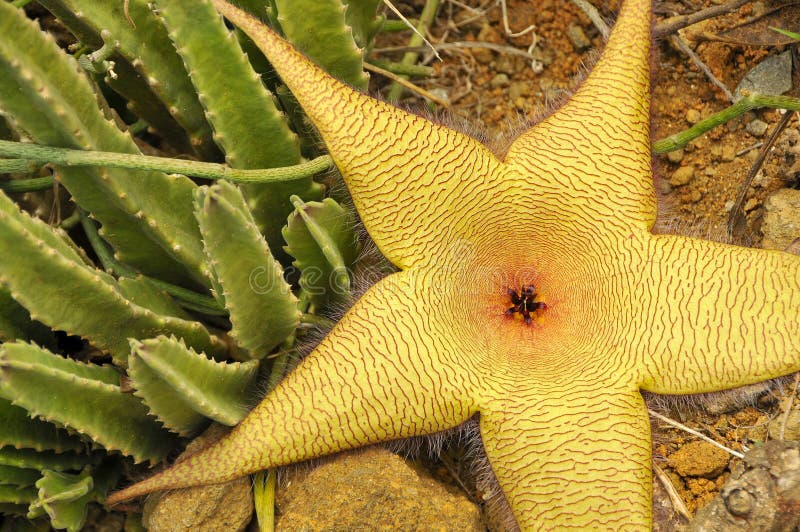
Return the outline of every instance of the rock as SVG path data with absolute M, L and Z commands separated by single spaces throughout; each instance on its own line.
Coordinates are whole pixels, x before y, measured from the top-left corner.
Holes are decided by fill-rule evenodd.
M 783 250 L 794 240 L 800 236 L 800 190 L 788 189 L 780 189 L 769 195 L 764 202 L 765 214 L 761 230 L 764 235 L 762 242 L 762 248 Z
M 674 151 L 667 153 L 667 158 L 671 163 L 678 164 L 683 160 L 684 156 L 684 149 L 679 149 Z
M 747 73 L 735 90 L 735 95 L 737 100 L 741 98 L 745 92 L 774 95 L 783 94 L 792 88 L 792 64 L 791 51 L 789 50 L 781 54 L 767 57 Z
M 735 148 L 731 145 L 724 145 L 722 149 L 721 157 L 722 161 L 729 162 L 735 160 L 736 156 L 736 152 Z
M 510 82 L 508 75 L 504 73 L 499 73 L 494 76 L 490 82 L 490 86 L 494 88 L 503 87 L 508 86 Z
M 494 69 L 496 72 L 503 73 L 509 75 L 513 74 L 521 69 L 517 63 L 516 64 L 515 58 L 506 54 L 507 55 L 500 55 L 497 59 L 493 64 Z
M 689 109 L 686 113 L 686 121 L 691 125 L 695 124 L 701 120 L 701 116 L 700 112 L 695 109 Z
M 438 482 L 425 470 L 412 466 L 396 455 L 380 447 L 371 447 L 354 452 L 341 454 L 325 461 L 310 471 L 295 470 L 286 488 L 279 490 L 277 498 L 278 513 L 277 530 L 459 530 L 473 531 L 486 530 L 481 522 L 479 509 L 462 494 Z
M 695 169 L 691 166 L 682 166 L 675 171 L 669 179 L 669 183 L 673 186 L 680 186 L 688 184 L 695 176 Z
M 509 100 L 514 101 L 521 97 L 528 96 L 531 92 L 531 87 L 529 82 L 523 81 L 515 81 L 510 84 L 509 93 Z
M 212 532 L 220 530 L 231 531 L 240 531 L 245 529 L 252 519 L 254 509 L 251 482 L 249 477 L 244 477 L 228 483 L 170 491 L 164 495 L 150 497 L 145 504 L 142 521 L 149 532 L 205 531 Z
M 782 414 L 771 420 L 769 424 L 769 435 L 771 439 L 800 440 L 800 404 L 795 404 L 786 417 Z M 780 431 L 784 424 L 785 419 L 785 427 L 782 436 Z
M 206 531 L 211 532 L 219 530 L 234 531 L 244 530 L 251 520 L 253 515 L 254 505 L 250 478 L 246 476 L 228 483 L 175 490 L 148 498 L 144 506 L 142 522 L 146 529 L 152 532 L 166 531 Z M 191 442 L 178 461 L 210 445 L 227 431 L 227 427 L 212 425 L 206 432 Z
M 591 47 L 591 42 L 586 35 L 582 27 L 572 22 L 568 27 L 566 31 L 567 36 L 576 51 L 582 51 Z
M 668 461 L 670 466 L 681 476 L 686 476 L 710 478 L 714 478 L 723 472 L 729 463 L 730 455 L 725 451 L 705 441 L 693 441 L 683 446 L 669 457 Z
M 764 136 L 768 128 L 768 124 L 760 119 L 755 119 L 746 124 L 746 131 L 755 137 L 760 137 Z
M 800 442 L 772 440 L 746 453 L 744 464 L 734 468 L 732 475 L 717 497 L 707 506 L 698 512 L 689 530 L 709 532 L 764 530 L 784 531 L 797 530 L 800 521 Z

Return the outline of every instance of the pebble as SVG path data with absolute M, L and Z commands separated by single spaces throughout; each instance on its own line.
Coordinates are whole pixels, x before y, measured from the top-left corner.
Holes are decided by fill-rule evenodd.
M 490 82 L 491 87 L 496 88 L 508 86 L 510 82 L 508 75 L 504 73 L 499 73 L 494 76 Z
M 768 128 L 768 124 L 760 119 L 755 119 L 746 124 L 746 131 L 755 137 L 762 137 L 766 132 Z
M 686 113 L 686 121 L 691 125 L 695 124 L 701 120 L 701 116 L 700 112 L 695 109 L 689 109 Z
M 667 153 L 667 158 L 671 163 L 676 164 L 680 163 L 683 160 L 685 153 L 683 149 L 679 149 L 674 151 Z
M 725 145 L 722 149 L 721 157 L 722 161 L 729 162 L 735 160 L 736 156 L 736 151 L 734 147 L 730 145 Z
M 569 25 L 566 31 L 567 36 L 576 51 L 582 51 L 590 47 L 591 47 L 591 42 L 586 35 L 582 27 L 574 23 Z
M 531 86 L 529 82 L 523 81 L 515 81 L 510 84 L 509 91 L 509 97 L 511 101 L 515 101 L 522 97 L 530 95 L 531 91 Z
M 287 487 L 279 490 L 276 501 L 279 516 L 276 528 L 277 532 L 295 530 L 446 530 L 475 531 L 486 530 L 481 521 L 479 508 L 462 493 L 451 489 L 432 477 L 428 471 L 416 467 L 382 448 L 373 447 L 350 453 L 345 453 L 323 461 L 312 470 L 297 469 L 289 473 Z
M 680 186 L 688 184 L 695 176 L 695 169 L 691 166 L 682 166 L 676 170 L 669 179 L 669 183 L 673 186 Z

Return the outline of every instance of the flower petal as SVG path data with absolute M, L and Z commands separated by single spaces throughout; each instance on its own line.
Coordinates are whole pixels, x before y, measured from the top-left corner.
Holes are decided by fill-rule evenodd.
M 226 437 L 213 446 L 178 463 L 170 469 L 118 493 L 109 499 L 109 504 L 154 491 L 222 482 L 257 471 L 386 440 L 429 434 L 454 427 L 469 419 L 477 410 L 477 401 L 472 395 L 478 378 L 464 362 L 464 346 L 456 345 L 446 333 L 445 327 L 425 290 L 425 281 L 410 272 L 400 272 L 384 279 L 369 290 L 316 349 Z
M 328 75 L 259 21 L 221 0 L 215 0 L 216 8 L 251 37 L 282 77 L 319 131 L 344 178 L 368 232 L 385 256 L 402 269 L 427 262 L 448 244 L 463 223 L 462 211 L 470 196 L 475 197 L 474 189 L 500 173 L 501 164 L 488 149 L 475 139 L 365 95 Z
M 645 405 L 639 393 L 635 389 L 617 390 L 582 384 L 578 381 L 536 390 L 516 390 L 505 399 L 481 409 L 480 422 L 481 435 L 493 470 L 522 530 L 574 528 L 582 530 L 649 529 L 651 521 L 650 434 Z
M 624 3 L 613 32 L 600 60 L 574 96 L 560 109 L 545 120 L 521 135 L 511 146 L 504 161 L 523 175 L 533 175 L 538 181 L 556 182 L 575 195 L 585 197 L 587 211 L 599 210 L 610 217 L 625 218 L 632 224 L 651 228 L 656 216 L 656 203 L 652 178 L 649 136 L 649 74 L 651 18 L 650 0 L 629 0 Z
M 641 388 L 658 393 L 677 394 L 706 392 L 741 386 L 785 375 L 800 368 L 800 259 L 788 253 L 731 246 L 683 237 L 657 236 L 652 238 L 646 275 L 651 279 L 640 285 L 650 295 L 638 298 L 644 305 L 632 315 L 647 316 L 640 324 L 640 334 L 646 332 L 647 341 L 640 356 L 646 361 L 648 377 Z

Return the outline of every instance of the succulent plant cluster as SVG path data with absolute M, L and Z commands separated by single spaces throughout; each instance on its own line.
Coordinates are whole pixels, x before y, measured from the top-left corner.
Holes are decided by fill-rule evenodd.
M 120 154 L 153 153 L 226 165 L 235 170 L 278 169 L 237 184 L 150 170 L 89 165 L 40 167 L 0 158 L 0 231 L 0 513 L 24 520 L 48 519 L 52 527 L 78 530 L 84 523 L 87 505 L 102 500 L 133 463 L 161 461 L 212 421 L 231 426 L 243 418 L 270 376 L 278 377 L 286 361 L 272 355 L 290 352 L 298 332 L 332 297 L 350 292 L 349 270 L 359 254 L 352 211 L 326 195 L 330 177 L 320 178 L 305 162 L 321 156 L 319 142 L 299 106 L 246 35 L 228 27 L 208 0 L 38 0 L 54 17 L 47 32 L 16 3 L 0 1 L 0 140 Z M 280 32 L 331 73 L 355 87 L 366 88 L 363 57 L 381 23 L 377 0 L 246 0 L 238 4 Z M 35 187 L 53 173 L 57 192 L 17 192 Z M 62 212 L 48 220 L 54 203 Z

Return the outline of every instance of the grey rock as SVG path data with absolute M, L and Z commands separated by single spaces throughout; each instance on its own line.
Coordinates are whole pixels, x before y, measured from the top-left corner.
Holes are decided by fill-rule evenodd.
M 719 494 L 710 504 L 698 512 L 688 530 L 709 532 L 766 530 L 775 531 L 793 531 L 800 525 L 800 482 L 800 442 L 772 440 L 746 453 L 744 464 L 734 468 L 731 477 Z
M 792 64 L 791 51 L 787 51 L 781 54 L 767 57 L 747 73 L 735 90 L 737 100 L 742 97 L 744 91 L 752 93 L 775 95 L 783 94 L 792 88 Z
M 760 119 L 754 119 L 747 124 L 746 127 L 747 132 L 756 137 L 762 137 L 766 132 L 768 128 L 768 124 Z

